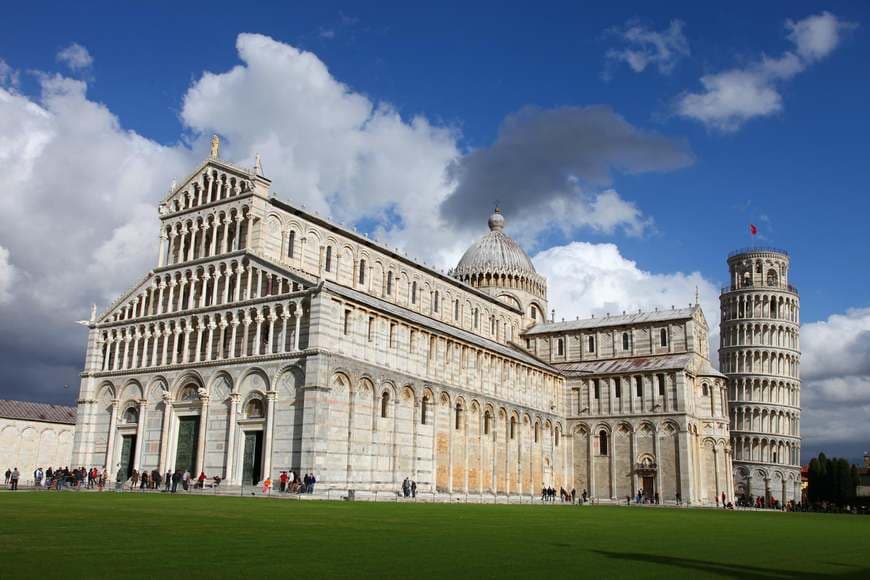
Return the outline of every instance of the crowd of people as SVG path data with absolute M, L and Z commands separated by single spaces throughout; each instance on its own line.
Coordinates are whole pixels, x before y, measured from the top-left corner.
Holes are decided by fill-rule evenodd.
M 292 470 L 290 471 L 282 471 L 279 476 L 279 489 L 281 493 L 311 494 L 314 493 L 314 489 L 317 482 L 315 475 L 312 473 L 307 473 L 301 478 Z M 265 492 L 269 492 L 266 488 L 271 486 L 264 486 Z
M 101 471 L 94 467 L 87 469 L 83 467 L 70 469 L 69 467 L 55 468 L 50 466 L 46 469 L 37 466 L 32 475 L 33 485 L 38 488 L 53 489 L 60 491 L 66 488 L 85 488 L 89 489 L 96 488 L 102 489 L 108 479 L 105 470 Z M 21 472 L 16 468 L 6 470 L 4 484 L 11 490 L 17 490 L 21 479 Z

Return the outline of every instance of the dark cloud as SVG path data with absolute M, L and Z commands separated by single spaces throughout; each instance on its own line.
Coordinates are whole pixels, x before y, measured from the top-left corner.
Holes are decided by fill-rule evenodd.
M 461 226 L 478 226 L 482 215 L 491 210 L 495 200 L 510 215 L 523 215 L 553 202 L 573 198 L 582 186 L 603 186 L 608 184 L 613 171 L 629 173 L 672 170 L 692 164 L 693 158 L 686 142 L 639 129 L 605 106 L 546 108 L 527 107 L 505 118 L 494 145 L 473 151 L 450 166 L 449 174 L 458 186 L 442 205 L 441 210 L 444 218 Z

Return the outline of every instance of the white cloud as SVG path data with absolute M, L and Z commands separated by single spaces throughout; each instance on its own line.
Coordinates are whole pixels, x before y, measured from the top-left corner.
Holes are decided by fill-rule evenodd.
M 802 436 L 814 443 L 859 443 L 870 439 L 870 307 L 849 309 L 845 314 L 835 314 L 822 321 L 801 325 L 802 422 Z
M 656 31 L 650 29 L 635 21 L 630 21 L 622 28 L 612 29 L 608 32 L 619 37 L 625 47 L 609 50 L 606 54 L 609 65 L 604 75 L 609 77 L 609 70 L 613 63 L 625 62 L 634 72 L 641 73 L 649 66 L 654 66 L 661 74 L 670 74 L 680 60 L 690 54 L 689 44 L 683 32 L 684 22 L 677 20 L 672 20 L 667 29 Z
M 19 72 L 11 67 L 6 61 L 0 58 L 0 87 L 5 87 L 14 89 L 18 87 L 20 79 Z
M 717 334 L 719 321 L 718 288 L 714 283 L 704 278 L 699 272 L 658 274 L 643 270 L 635 262 L 624 257 L 616 245 L 609 243 L 596 244 L 581 242 L 573 242 L 566 245 L 549 248 L 536 254 L 533 259 L 537 271 L 547 278 L 550 306 L 556 310 L 557 320 L 563 318 L 570 320 L 578 316 L 582 318 L 642 310 L 684 308 L 695 301 L 696 287 L 700 294 L 702 307 L 712 335 Z M 716 363 L 715 351 L 711 351 L 712 363 Z
M 11 291 L 13 280 L 15 276 L 14 268 L 9 260 L 9 251 L 0 245 L 0 304 L 8 302 L 11 296 Z
M 58 61 L 66 64 L 71 70 L 76 71 L 89 68 L 93 63 L 93 59 L 88 50 L 83 46 L 74 42 L 57 53 L 56 57 Z
M 448 163 L 459 155 L 454 131 L 431 125 L 422 115 L 405 120 L 387 103 L 375 103 L 336 80 L 315 55 L 260 35 L 244 34 L 238 36 L 237 48 L 243 64 L 221 74 L 205 73 L 185 95 L 181 118 L 192 129 L 204 135 L 216 132 L 227 138 L 225 157 L 250 163 L 256 153 L 261 153 L 265 168 L 279 195 L 343 222 L 351 223 L 365 218 L 384 223 L 383 236 L 413 252 L 422 253 L 435 237 L 449 245 L 448 226 L 439 219 L 437 208 L 452 188 L 444 175 Z M 390 212 L 402 218 L 398 228 L 386 218 Z
M 764 55 L 747 66 L 702 76 L 700 80 L 704 91 L 684 94 L 677 101 L 677 112 L 681 116 L 699 121 L 711 128 L 726 132 L 736 131 L 746 122 L 753 118 L 767 116 L 781 112 L 783 108 L 779 85 L 803 71 L 810 65 L 828 56 L 839 44 L 843 31 L 852 28 L 853 24 L 841 21 L 827 11 L 796 22 L 786 21 L 787 36 L 794 46 L 794 51 L 786 51 L 775 59 Z

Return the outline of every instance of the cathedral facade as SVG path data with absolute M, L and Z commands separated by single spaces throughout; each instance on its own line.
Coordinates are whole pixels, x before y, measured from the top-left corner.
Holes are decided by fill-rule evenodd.
M 498 211 L 489 218 L 489 232 L 472 246 L 449 275 L 430 269 L 351 230 L 274 197 L 267 177 L 219 159 L 215 147 L 211 156 L 161 202 L 158 265 L 101 314 L 92 316 L 79 396 L 73 464 L 105 466 L 113 476 L 137 470 L 184 471 L 222 477 L 229 486 L 252 484 L 285 471 L 316 474 L 320 490 L 395 491 L 406 476 L 416 481 L 419 490 L 443 494 L 538 495 L 543 486 L 572 489 L 606 502 L 643 492 L 664 502 L 709 503 L 733 490 L 725 377 L 709 366 L 706 321 L 699 307 L 559 322 L 547 319 L 547 284 L 524 251 L 505 232 L 505 219 Z

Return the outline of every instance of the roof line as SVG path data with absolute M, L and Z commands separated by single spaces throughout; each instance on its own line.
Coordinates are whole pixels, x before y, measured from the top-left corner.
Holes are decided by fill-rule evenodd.
M 475 295 L 480 298 L 504 308 L 509 311 L 522 315 L 521 310 L 503 302 L 494 297 L 459 280 L 418 262 L 366 237 L 343 226 L 335 223 L 323 217 L 299 208 L 273 195 L 269 198 L 274 204 L 289 212 L 314 222 L 326 228 L 352 239 L 357 242 L 384 253 L 392 258 L 432 275 L 451 285 L 458 287 Z

